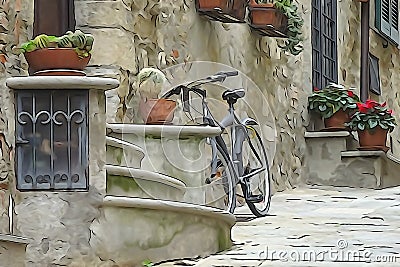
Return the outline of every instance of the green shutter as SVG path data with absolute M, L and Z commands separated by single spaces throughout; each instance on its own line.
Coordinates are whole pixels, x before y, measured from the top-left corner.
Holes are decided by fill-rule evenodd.
M 376 11 L 375 22 L 376 26 L 384 35 L 388 37 L 396 43 L 399 43 L 398 14 L 399 14 L 398 7 L 398 0 L 375 0 L 375 13 Z
M 397 43 L 399 43 L 399 30 L 398 17 L 399 13 L 398 6 L 398 0 L 391 0 L 390 19 L 391 29 L 391 33 L 390 37 Z

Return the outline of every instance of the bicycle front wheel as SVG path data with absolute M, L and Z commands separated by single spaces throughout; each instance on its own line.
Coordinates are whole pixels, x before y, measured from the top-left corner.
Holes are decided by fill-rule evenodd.
M 247 195 L 256 196 L 261 196 L 257 201 L 246 199 L 246 203 L 253 214 L 258 217 L 266 216 L 270 206 L 271 195 L 270 174 L 268 160 L 265 147 L 264 146 L 260 134 L 252 127 L 248 127 L 248 135 L 247 139 L 248 147 L 246 153 L 243 157 L 244 176 L 248 175 L 248 180 L 247 187 L 245 183 L 241 183 L 243 192 L 247 191 Z

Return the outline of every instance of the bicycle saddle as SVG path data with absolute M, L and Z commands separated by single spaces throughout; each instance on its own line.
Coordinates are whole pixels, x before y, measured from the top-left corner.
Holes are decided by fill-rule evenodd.
M 232 90 L 227 90 L 223 92 L 222 96 L 223 100 L 225 100 L 229 103 L 234 103 L 238 100 L 237 99 L 241 98 L 245 96 L 245 90 L 243 89 L 236 89 Z

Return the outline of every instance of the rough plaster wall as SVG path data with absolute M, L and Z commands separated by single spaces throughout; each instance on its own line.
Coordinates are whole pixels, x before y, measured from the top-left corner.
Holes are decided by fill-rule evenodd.
M 136 105 L 127 105 L 127 96 L 136 94 L 135 80 L 139 69 L 148 66 L 156 66 L 162 69 L 180 63 L 202 60 L 223 63 L 239 70 L 250 77 L 262 90 L 273 112 L 276 126 L 276 150 L 272 172 L 277 190 L 283 190 L 300 181 L 306 174 L 302 166 L 305 144 L 303 136 L 303 123 L 309 119 L 306 110 L 306 99 L 311 90 L 310 1 L 300 0 L 299 8 L 303 12 L 305 20 L 304 35 L 304 52 L 298 57 L 285 55 L 277 46 L 277 39 L 265 37 L 261 38 L 252 33 L 246 24 L 225 24 L 210 21 L 196 14 L 194 0 L 183 0 L 167 1 L 145 0 L 90 1 L 76 0 L 76 26 L 96 36 L 90 71 L 92 75 L 99 75 L 104 68 L 107 76 L 119 78 L 122 85 L 108 96 L 107 109 L 108 121 L 135 121 Z
M 9 196 L 12 192 L 14 187 L 13 156 L 14 148 L 14 112 L 12 92 L 5 86 L 5 78 L 13 76 L 22 75 L 26 73 L 26 66 L 20 56 L 15 55 L 12 51 L 14 46 L 27 38 L 28 33 L 31 29 L 32 19 L 26 10 L 32 10 L 32 1 L 26 0 L 3 0 L 0 6 L 0 104 L 0 192 L 0 233 L 9 233 L 9 220 L 8 216 Z
M 85 192 L 52 192 L 48 191 L 34 192 L 16 192 L 14 200 L 15 204 L 14 230 L 16 235 L 27 237 L 32 239 L 26 250 L 27 266 L 113 266 L 109 261 L 103 261 L 96 255 L 96 251 L 91 247 L 90 243 L 93 233 L 91 229 L 91 224 L 102 216 L 101 204 L 105 195 L 106 180 L 105 161 L 105 99 L 103 91 L 91 90 L 89 96 L 90 100 L 89 107 L 89 190 Z

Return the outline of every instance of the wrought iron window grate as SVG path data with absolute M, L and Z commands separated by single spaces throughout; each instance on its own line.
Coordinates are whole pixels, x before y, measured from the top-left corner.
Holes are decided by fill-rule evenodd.
M 54 90 L 22 90 L 16 92 L 16 135 L 17 171 L 17 189 L 22 190 L 60 190 L 87 189 L 88 185 L 88 122 L 87 118 L 88 110 L 88 91 Z
M 313 87 L 322 88 L 331 82 L 337 82 L 338 77 L 337 68 L 337 11 L 337 1 L 331 0 L 312 0 L 312 58 L 313 80 Z

